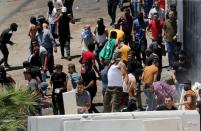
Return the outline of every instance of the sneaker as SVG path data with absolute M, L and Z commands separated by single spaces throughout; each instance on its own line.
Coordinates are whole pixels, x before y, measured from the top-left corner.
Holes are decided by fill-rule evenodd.
M 72 60 L 71 56 L 68 56 L 67 59 L 69 61 L 71 61 Z

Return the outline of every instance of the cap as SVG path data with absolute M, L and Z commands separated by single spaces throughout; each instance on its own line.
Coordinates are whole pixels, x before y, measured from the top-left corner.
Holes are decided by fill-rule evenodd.
M 91 28 L 92 27 L 88 24 L 84 26 L 85 31 L 86 30 L 90 30 Z
M 67 8 L 66 7 L 62 7 L 61 11 L 62 13 L 66 13 L 67 12 Z
M 187 80 L 182 84 L 186 84 L 191 85 L 191 81 L 189 80 Z

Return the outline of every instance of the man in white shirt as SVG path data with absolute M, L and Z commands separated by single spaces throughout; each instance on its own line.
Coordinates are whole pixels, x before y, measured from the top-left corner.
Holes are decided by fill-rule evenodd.
M 150 10 L 148 18 L 151 20 L 152 20 L 155 13 L 158 13 L 160 21 L 161 20 L 165 20 L 165 13 L 164 9 L 160 8 L 159 2 L 156 0 L 154 3 L 154 8 L 153 8 Z
M 120 98 L 122 94 L 123 88 L 122 89 L 123 84 L 122 73 L 126 67 L 124 63 L 120 61 L 121 59 L 121 52 L 116 52 L 114 55 L 114 59 L 113 57 L 114 62 L 109 68 L 107 76 L 108 78 L 108 87 L 105 94 L 104 99 L 104 112 L 118 112 L 120 109 Z

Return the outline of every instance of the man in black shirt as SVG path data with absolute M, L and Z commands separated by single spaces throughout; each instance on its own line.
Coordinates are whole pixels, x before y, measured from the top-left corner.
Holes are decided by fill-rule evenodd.
M 0 66 L 3 62 L 5 67 L 9 67 L 10 65 L 8 63 L 8 57 L 9 53 L 8 49 L 6 45 L 7 44 L 13 45 L 14 43 L 11 41 L 10 40 L 14 31 L 17 31 L 18 25 L 15 23 L 13 23 L 9 26 L 11 27 L 3 31 L 0 37 L 0 49 L 3 55 L 3 57 L 0 61 Z
M 164 105 L 160 106 L 155 110 L 159 111 L 172 110 L 178 110 L 176 109 L 178 108 L 174 107 L 173 98 L 172 96 L 166 96 L 165 99 Z
M 90 62 L 86 62 L 82 64 L 81 73 L 81 77 L 82 75 L 83 80 L 85 83 L 85 90 L 87 90 L 90 94 L 91 98 L 91 102 L 92 104 L 90 109 L 89 108 L 89 113 L 92 113 L 93 110 L 95 113 L 99 113 L 98 112 L 93 103 L 92 102 L 94 97 L 95 97 L 97 91 L 96 76 L 96 75 L 93 69 L 92 68 L 92 63 Z
M 63 66 L 61 65 L 56 65 L 56 72 L 53 73 L 51 77 L 50 82 L 51 86 L 53 86 L 52 99 L 53 107 L 53 111 L 54 115 L 59 115 L 57 114 L 63 115 L 65 113 L 64 110 L 63 98 L 62 94 L 63 92 L 67 92 L 67 77 L 66 73 L 62 72 L 63 68 Z
M 58 28 L 59 38 L 61 53 L 61 57 L 63 60 L 64 56 L 64 48 L 66 51 L 67 58 L 70 62 L 71 59 L 70 54 L 70 28 L 69 24 L 70 22 L 74 24 L 74 22 L 72 16 L 69 14 L 67 14 L 67 10 L 66 7 L 62 7 L 62 13 L 58 20 Z

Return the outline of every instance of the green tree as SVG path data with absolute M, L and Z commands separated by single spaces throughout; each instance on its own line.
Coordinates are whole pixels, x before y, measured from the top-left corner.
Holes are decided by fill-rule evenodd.
M 16 88 L 12 86 L 10 87 L 8 87 L 0 88 L 0 131 L 6 131 L 9 129 L 24 128 L 26 124 L 27 120 L 27 117 L 35 112 L 35 107 L 37 104 L 37 97 L 33 96 L 31 92 L 28 89 L 24 88 Z

